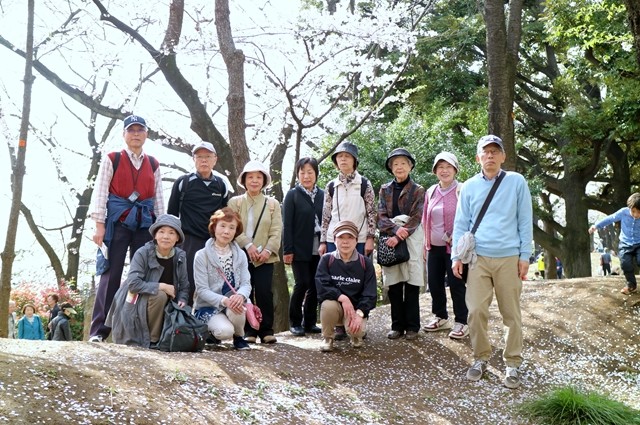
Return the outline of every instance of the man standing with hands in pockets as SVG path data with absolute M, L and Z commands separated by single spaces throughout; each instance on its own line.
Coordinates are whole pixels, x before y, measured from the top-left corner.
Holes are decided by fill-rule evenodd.
M 468 380 L 479 381 L 486 370 L 492 349 L 488 334 L 489 307 L 495 294 L 506 331 L 503 356 L 506 367 L 504 385 L 509 388 L 518 388 L 521 381 L 519 368 L 522 362 L 522 347 L 523 343 L 520 302 L 522 280 L 526 278 L 532 247 L 532 208 L 530 192 L 524 177 L 517 173 L 500 169 L 506 158 L 502 140 L 498 136 L 489 135 L 481 138 L 477 145 L 476 161 L 481 165 L 481 172 L 465 182 L 461 190 L 454 223 L 452 262 L 452 271 L 458 278 L 462 276 L 463 269 L 458 242 L 466 232 L 471 231 L 490 190 L 500 175 L 505 174 L 475 233 L 475 249 L 478 261 L 471 262 L 467 278 L 466 301 L 469 312 L 469 328 L 475 363 L 468 370 L 466 376 Z

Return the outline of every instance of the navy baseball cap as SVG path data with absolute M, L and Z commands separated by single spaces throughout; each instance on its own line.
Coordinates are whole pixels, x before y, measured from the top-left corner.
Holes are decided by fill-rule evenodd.
M 504 152 L 504 147 L 502 139 L 497 136 L 493 135 L 488 135 L 481 137 L 477 145 L 477 150 L 480 151 L 484 149 L 487 145 L 494 144 L 498 145 L 500 149 Z
M 135 124 L 137 124 L 143 126 L 146 131 L 147 127 L 145 119 L 139 116 L 133 115 L 128 115 L 124 120 L 124 128 L 125 130 L 131 126 Z

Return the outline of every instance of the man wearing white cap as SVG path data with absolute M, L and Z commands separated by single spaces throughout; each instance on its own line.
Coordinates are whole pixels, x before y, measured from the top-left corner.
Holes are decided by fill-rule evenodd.
M 196 171 L 179 177 L 174 183 L 169 200 L 167 212 L 180 218 L 185 238 L 181 248 L 187 253 L 187 268 L 190 287 L 189 292 L 188 305 L 192 305 L 195 286 L 193 275 L 193 265 L 196 252 L 204 247 L 206 242 L 210 237 L 208 229 L 210 217 L 218 210 L 227 206 L 229 195 L 226 185 L 222 178 L 216 175 L 213 171 L 217 161 L 217 154 L 213 145 L 207 141 L 202 141 L 194 146 L 192 153 Z
M 164 204 L 161 175 L 158 160 L 143 152 L 143 146 L 146 141 L 148 129 L 144 118 L 134 115 L 129 115 L 124 120 L 123 136 L 127 147 L 119 152 L 112 152 L 102 159 L 95 184 L 91 217 L 95 222 L 96 229 L 93 239 L 98 246 L 96 273 L 101 276 L 97 291 L 93 310 L 89 342 L 101 342 L 109 336 L 110 328 L 105 325 L 106 316 L 120 284 L 127 251 L 130 257 L 151 238 L 148 230 L 158 216 L 164 213 Z
M 475 247 L 476 261 L 471 260 L 467 277 L 466 299 L 469 315 L 468 322 L 474 360 L 466 375 L 468 380 L 477 381 L 482 378 L 492 353 L 492 345 L 488 335 L 489 307 L 495 295 L 506 332 L 503 359 L 506 366 L 504 385 L 512 389 L 519 387 L 521 380 L 522 347 L 523 343 L 520 302 L 523 280 L 527 275 L 532 248 L 532 201 L 527 183 L 521 174 L 500 169 L 506 158 L 502 140 L 493 134 L 481 138 L 477 145 L 476 161 L 481 165 L 481 172 L 466 181 L 461 190 L 454 222 L 452 261 L 452 269 L 457 278 L 462 278 L 463 267 L 458 242 L 465 233 L 471 231 L 493 185 L 500 183 L 475 232 Z

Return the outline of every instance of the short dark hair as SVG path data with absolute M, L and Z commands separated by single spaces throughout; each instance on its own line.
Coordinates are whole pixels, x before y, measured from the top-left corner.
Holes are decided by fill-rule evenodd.
M 319 169 L 318 162 L 315 158 L 311 157 L 303 157 L 298 160 L 295 166 L 295 175 L 297 176 L 299 172 L 304 166 L 304 165 L 309 164 L 313 169 L 315 173 L 317 179 L 319 175 Z
M 630 209 L 633 208 L 640 210 L 640 193 L 637 193 L 637 192 L 630 195 L 627 201 L 627 205 Z
M 218 210 L 210 217 L 210 221 L 208 226 L 209 234 L 213 237 L 215 237 L 215 229 L 219 221 L 223 221 L 228 222 L 236 221 L 237 226 L 235 234 L 234 239 L 243 232 L 243 224 L 241 218 L 238 213 L 234 211 L 229 207 L 225 207 Z
M 59 296 L 57 294 L 53 293 L 49 293 L 47 296 L 47 298 L 51 297 L 57 304 L 59 300 Z

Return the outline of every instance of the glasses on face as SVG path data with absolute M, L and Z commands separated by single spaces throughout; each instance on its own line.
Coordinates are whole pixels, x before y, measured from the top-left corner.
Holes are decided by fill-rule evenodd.
M 214 155 L 197 155 L 195 157 L 197 161 L 206 161 L 214 158 Z
M 483 149 L 481 153 L 482 155 L 489 156 L 495 156 L 503 152 L 499 149 Z

